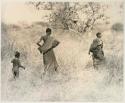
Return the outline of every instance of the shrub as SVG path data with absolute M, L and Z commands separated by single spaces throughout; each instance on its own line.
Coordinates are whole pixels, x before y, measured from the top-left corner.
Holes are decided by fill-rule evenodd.
M 118 32 L 123 31 L 123 24 L 119 23 L 115 23 L 117 24 L 113 24 L 111 29 L 114 31 Z

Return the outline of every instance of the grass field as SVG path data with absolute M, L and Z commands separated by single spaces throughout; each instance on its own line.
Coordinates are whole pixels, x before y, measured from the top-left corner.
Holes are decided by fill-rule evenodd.
M 1 76 L 2 80 L 1 79 L 2 85 L 2 100 L 13 101 L 91 101 L 122 101 L 123 81 L 123 32 L 113 32 L 109 29 L 103 31 L 104 49 L 106 60 L 106 64 L 98 70 L 95 70 L 92 65 L 92 58 L 88 53 L 89 47 L 92 41 L 95 37 L 94 33 L 85 34 L 81 37 L 77 36 L 77 33 L 71 30 L 67 31 L 61 30 L 53 30 L 53 36 L 60 41 L 60 45 L 54 49 L 57 59 L 59 66 L 59 73 L 58 73 L 51 77 L 47 77 L 43 80 L 40 78 L 43 71 L 43 63 L 42 56 L 39 52 L 37 48 L 36 42 L 39 40 L 40 36 L 45 34 L 45 26 L 37 25 L 31 25 L 33 26 L 19 27 L 6 26 L 2 33 L 2 60 L 1 64 L 2 64 Z M 22 63 L 26 68 L 26 70 L 20 69 L 20 78 L 16 81 L 12 79 L 12 70 L 11 72 L 12 67 L 11 60 L 14 56 L 14 51 L 17 50 L 21 52 L 21 59 Z

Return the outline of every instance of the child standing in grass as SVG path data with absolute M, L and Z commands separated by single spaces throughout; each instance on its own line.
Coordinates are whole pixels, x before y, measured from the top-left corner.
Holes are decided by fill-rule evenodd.
M 13 63 L 12 74 L 13 72 L 14 79 L 19 77 L 19 69 L 20 67 L 24 69 L 25 71 L 25 67 L 21 65 L 20 60 L 20 54 L 17 50 L 15 53 L 15 58 L 10 62 Z

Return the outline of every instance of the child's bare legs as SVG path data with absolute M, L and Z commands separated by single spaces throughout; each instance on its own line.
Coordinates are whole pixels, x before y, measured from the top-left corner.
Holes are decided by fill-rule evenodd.
M 58 72 L 58 67 L 55 67 L 55 71 Z
M 19 78 L 19 72 L 17 71 L 13 71 L 13 73 L 14 79 Z

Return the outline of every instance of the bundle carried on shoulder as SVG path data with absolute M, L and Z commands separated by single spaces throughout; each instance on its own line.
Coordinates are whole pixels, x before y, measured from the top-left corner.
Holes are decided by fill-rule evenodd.
M 39 46 L 38 51 L 39 49 L 40 53 L 45 53 L 57 46 L 59 42 L 52 37 L 48 37 L 45 42 L 44 42 L 42 46 Z

